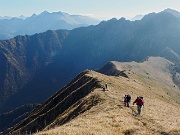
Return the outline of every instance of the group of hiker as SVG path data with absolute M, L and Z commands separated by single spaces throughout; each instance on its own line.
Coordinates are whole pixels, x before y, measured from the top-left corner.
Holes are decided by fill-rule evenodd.
M 138 115 L 140 115 L 142 106 L 144 106 L 144 101 L 142 96 L 138 96 L 134 102 L 133 101 L 133 106 L 136 102 L 137 107 Z M 126 107 L 130 107 L 131 97 L 131 95 L 129 94 L 127 95 L 126 95 L 122 98 L 124 98 L 124 106 Z M 108 90 L 108 87 L 107 82 L 103 87 L 103 91 L 104 91 Z
M 124 98 L 124 105 L 125 107 L 129 107 L 130 102 L 131 100 L 131 96 L 129 95 L 125 95 Z
M 137 107 L 138 115 L 140 115 L 142 106 L 144 106 L 144 102 L 143 97 L 140 96 L 139 95 L 133 103 L 133 106 L 136 102 Z M 128 95 L 126 95 L 122 98 L 124 98 L 124 105 L 125 107 L 129 107 L 130 101 L 131 101 L 131 97 L 128 93 Z

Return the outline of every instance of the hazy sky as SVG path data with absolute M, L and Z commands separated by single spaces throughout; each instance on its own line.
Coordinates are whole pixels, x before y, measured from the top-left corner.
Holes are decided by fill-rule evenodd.
M 114 17 L 118 18 L 123 17 L 134 17 L 135 15 L 142 14 L 147 14 L 153 12 L 159 12 L 167 8 L 171 8 L 180 11 L 180 0 L 0 0 L 0 16 L 13 16 L 13 17 L 22 15 L 26 16 L 30 16 L 34 13 L 39 14 L 44 11 L 53 12 L 61 11 L 64 12 L 71 14 L 75 14 L 88 15 L 92 17 L 103 19 L 109 19 Z

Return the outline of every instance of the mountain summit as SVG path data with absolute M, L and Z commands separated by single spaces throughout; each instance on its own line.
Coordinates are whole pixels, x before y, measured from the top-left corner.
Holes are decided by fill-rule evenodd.
M 177 11 L 169 8 L 167 10 L 166 8 L 163 12 L 169 13 L 175 16 L 176 17 L 180 18 L 180 12 Z

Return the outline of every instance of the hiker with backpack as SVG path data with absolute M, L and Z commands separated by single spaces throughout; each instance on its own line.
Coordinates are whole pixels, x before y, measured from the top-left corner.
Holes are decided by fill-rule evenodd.
M 137 107 L 138 115 L 140 115 L 142 106 L 144 106 L 144 102 L 143 97 L 138 96 L 134 102 L 133 101 L 133 106 L 136 102 Z
M 124 105 L 125 107 L 129 107 L 130 101 L 131 101 L 131 97 L 128 93 L 128 95 L 126 95 L 122 98 L 124 98 Z
M 126 97 L 127 106 L 128 108 L 131 100 L 131 96 L 128 94 Z
M 108 87 L 107 82 L 105 85 L 105 88 L 107 91 Z

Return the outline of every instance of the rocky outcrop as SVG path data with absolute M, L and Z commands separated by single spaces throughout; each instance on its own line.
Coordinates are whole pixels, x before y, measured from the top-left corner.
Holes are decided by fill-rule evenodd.
M 124 70 L 121 71 L 116 68 L 116 65 L 111 62 L 108 62 L 106 65 L 96 71 L 109 76 L 111 75 L 112 76 L 122 76 L 128 78 L 127 74 L 124 72 Z

